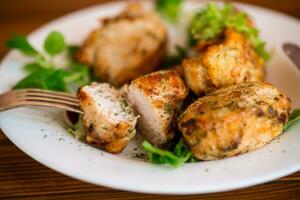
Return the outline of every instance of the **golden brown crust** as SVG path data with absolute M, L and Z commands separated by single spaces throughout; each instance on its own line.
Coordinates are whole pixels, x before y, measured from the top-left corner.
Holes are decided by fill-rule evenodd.
M 242 83 L 217 90 L 209 95 L 199 99 L 187 108 L 180 118 L 179 123 L 179 127 L 182 132 L 185 139 L 195 157 L 202 160 L 212 160 L 241 154 L 262 147 L 283 132 L 283 124 L 287 121 L 291 105 L 290 100 L 270 84 L 262 83 Z
M 93 57 L 95 56 L 93 52 L 95 51 L 95 44 L 97 40 L 99 32 L 99 30 L 93 30 L 86 39 L 83 44 L 81 48 L 76 52 L 74 56 L 76 60 L 80 61 L 82 63 L 88 65 L 92 65 L 92 60 L 96 59 Z
M 158 96 L 162 97 L 157 99 L 153 102 L 160 102 L 162 103 L 157 103 L 157 108 L 161 108 L 161 106 L 165 103 L 169 103 L 172 105 L 171 106 L 176 104 L 176 100 L 175 102 L 174 99 L 178 99 L 179 101 L 184 100 L 184 99 L 187 95 L 188 91 L 184 83 L 178 74 L 175 70 L 164 70 L 162 71 L 158 71 L 138 78 L 133 81 L 132 84 L 133 84 L 144 92 L 146 96 Z
M 221 38 L 214 38 L 216 39 L 206 40 L 201 40 L 197 42 L 196 47 L 195 47 L 197 51 L 201 52 L 206 50 L 206 48 L 213 45 L 217 45 L 221 43 L 222 42 Z
M 127 121 L 125 120 L 117 122 L 110 118 L 107 113 L 96 108 L 98 103 L 94 99 L 91 94 L 86 91 L 86 86 L 79 89 L 77 93 L 77 97 L 84 112 L 83 119 L 83 125 L 87 143 L 92 144 L 103 149 L 108 152 L 114 153 L 118 153 L 122 152 L 124 148 L 128 145 L 129 141 L 134 137 L 136 131 L 135 130 L 136 118 L 133 118 L 132 121 Z
M 89 123 L 85 121 L 84 120 L 84 124 L 90 124 L 85 126 L 84 125 L 84 129 L 86 136 L 87 143 L 90 144 L 94 145 L 108 152 L 113 153 L 121 153 L 128 144 L 131 138 L 133 138 L 135 134 L 131 134 L 134 132 L 129 133 L 131 126 L 127 123 L 122 122 L 117 124 L 117 126 L 109 126 L 108 123 L 103 123 L 103 120 L 102 123 L 106 125 L 107 131 L 101 131 L 101 134 L 100 132 L 90 128 L 93 123 Z
M 185 59 L 182 63 L 182 67 L 185 80 L 188 87 L 198 96 L 204 93 L 210 92 L 214 87 L 212 84 L 208 75 L 207 69 L 203 64 L 202 60 L 200 56 L 197 56 L 199 57 Z
M 117 15 L 112 17 L 109 17 L 101 19 L 101 21 L 103 24 L 104 25 L 108 25 L 108 24 L 117 22 L 121 20 L 126 20 L 131 21 L 129 20 L 134 20 L 139 17 L 143 17 L 145 15 L 145 11 L 143 7 L 140 3 L 136 2 L 129 2 L 124 10 L 120 12 L 121 13 Z
M 79 61 L 91 66 L 92 66 L 94 75 L 101 80 L 108 82 L 118 87 L 140 76 L 153 71 L 158 67 L 166 52 L 167 42 L 167 32 L 165 27 L 158 16 L 154 13 L 149 11 L 145 11 L 140 4 L 131 4 L 121 13 L 115 17 L 104 19 L 101 27 L 91 33 L 86 40 L 83 45 L 77 53 L 76 57 Z
M 253 48 L 243 35 L 231 29 L 227 29 L 224 31 L 225 39 L 224 43 L 219 44 L 210 46 L 203 53 L 203 63 L 207 68 L 210 79 L 216 88 L 218 88 L 230 85 L 244 82 L 259 81 L 263 81 L 264 76 L 263 59 L 259 57 Z
M 132 82 L 129 89 L 129 100 L 133 105 L 134 108 L 140 116 L 138 120 L 138 126 L 140 129 L 142 134 L 151 142 L 158 145 L 165 143 L 174 137 L 173 126 L 173 122 L 184 100 L 188 94 L 188 90 L 183 81 L 178 74 L 176 70 L 162 70 L 138 78 L 133 81 Z
M 121 73 L 121 72 L 115 77 L 108 81 L 116 84 L 113 85 L 120 86 L 124 83 L 127 83 L 132 80 L 140 76 L 151 72 L 156 69 L 163 58 L 165 56 L 167 44 L 166 41 L 162 41 L 157 49 L 157 52 L 144 58 L 144 59 L 140 61 L 140 64 L 131 67 Z
M 198 96 L 211 91 L 215 89 L 239 83 L 248 82 L 263 81 L 264 77 L 264 62 L 247 39 L 240 33 L 232 29 L 224 29 L 224 39 L 219 38 L 215 40 L 199 43 L 197 49 L 199 50 L 199 54 L 194 58 L 188 58 L 183 61 L 182 66 L 184 72 L 184 76 L 188 86 Z

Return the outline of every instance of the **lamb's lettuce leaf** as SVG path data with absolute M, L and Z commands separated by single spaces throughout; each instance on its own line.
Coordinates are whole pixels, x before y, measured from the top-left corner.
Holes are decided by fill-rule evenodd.
M 144 149 L 148 154 L 149 161 L 153 163 L 160 164 L 165 164 L 176 168 L 181 166 L 185 163 L 190 162 L 194 162 L 196 161 L 189 149 L 185 143 L 182 138 L 181 138 L 173 150 L 166 150 L 155 147 L 145 140 L 142 145 Z

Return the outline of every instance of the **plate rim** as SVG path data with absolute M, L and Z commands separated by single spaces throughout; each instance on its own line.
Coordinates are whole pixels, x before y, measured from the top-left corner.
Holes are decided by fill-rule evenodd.
M 19 149 L 27 155 L 39 163 L 49 168 L 62 174 L 85 182 L 125 191 L 138 192 L 136 193 L 159 194 L 183 195 L 190 194 L 200 194 L 220 192 L 229 191 L 243 188 L 268 182 L 272 180 L 277 179 L 292 173 L 299 171 L 300 167 L 300 162 L 298 166 L 294 165 L 294 167 L 285 168 L 285 170 L 273 172 L 273 176 L 262 177 L 258 178 L 257 177 L 251 181 L 244 181 L 245 183 L 234 184 L 217 189 L 201 191 L 197 190 L 189 190 L 171 191 L 171 193 L 166 190 L 154 190 L 150 188 L 138 189 L 125 184 L 108 183 L 104 181 L 99 184 L 99 182 L 88 180 L 81 176 L 67 172 L 60 168 L 56 168 L 52 163 L 49 163 L 42 158 L 37 157 L 39 156 L 34 156 L 27 151 L 22 148 L 22 145 L 16 145 L 15 141 L 7 134 L 5 128 L 1 127 L 2 131 L 11 142 Z M 86 11 L 97 8 L 102 7 L 112 7 L 118 5 L 124 5 L 131 0 L 126 0 L 124 1 L 108 2 L 97 4 L 79 9 L 65 14 L 49 21 L 44 24 L 28 34 L 28 37 L 31 38 L 37 33 L 49 26 L 53 26 L 54 25 L 63 19 L 65 20 Z M 268 8 L 247 3 L 241 3 L 232 1 L 232 3 L 239 6 L 249 7 L 255 9 L 268 12 L 279 17 L 294 21 L 300 25 L 300 20 L 295 17 L 286 14 L 282 12 L 276 11 Z M 10 51 L 1 59 L 0 68 L 3 63 L 13 52 Z M 206 0 L 197 1 L 200 5 L 208 2 Z M 148 0 L 143 0 L 143 2 L 151 2 Z M 217 1 L 223 3 L 225 1 Z M 190 1 L 195 1 L 197 0 L 187 0 Z

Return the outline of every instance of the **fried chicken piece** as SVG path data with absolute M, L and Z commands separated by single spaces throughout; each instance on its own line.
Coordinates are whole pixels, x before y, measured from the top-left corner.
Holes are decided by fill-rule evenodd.
M 263 81 L 264 76 L 263 61 L 251 46 L 250 44 L 241 33 L 239 33 L 231 29 L 225 29 L 225 36 L 226 38 L 223 44 L 209 46 L 206 51 L 203 52 L 203 63 L 207 68 L 210 79 L 216 88 L 218 88 L 234 84 L 245 82 L 259 81 Z
M 127 101 L 120 91 L 105 83 L 97 84 L 99 83 L 93 83 L 89 86 L 84 86 L 78 90 L 77 97 L 84 112 L 83 119 L 83 124 L 87 142 L 95 145 L 104 149 L 105 151 L 113 153 L 120 153 L 128 144 L 130 140 L 134 137 L 136 132 L 135 127 L 137 119 L 134 114 L 133 109 L 129 106 Z
M 189 146 L 193 154 L 197 159 L 204 160 L 214 160 L 237 155 L 251 151 L 261 147 L 268 143 L 282 133 L 284 123 L 287 122 L 291 106 L 290 100 L 271 84 L 250 82 L 230 86 L 216 90 L 207 96 L 200 98 L 188 107 L 186 111 L 182 114 L 179 120 L 179 128 L 183 134 L 185 140 Z
M 264 61 L 256 52 L 248 40 L 240 33 L 232 29 L 225 29 L 224 34 L 224 40 L 222 41 L 210 43 L 201 48 L 199 55 L 195 58 L 187 58 L 182 64 L 185 79 L 189 88 L 196 94 L 199 95 L 222 87 L 245 82 L 250 82 L 263 81 L 264 77 Z
M 203 66 L 201 57 L 197 55 L 197 57 L 185 59 L 182 63 L 182 69 L 185 79 L 187 85 L 195 94 L 199 95 L 203 93 L 210 92 L 214 87 L 211 82 L 211 81 L 208 76 L 207 68 Z
M 180 108 L 184 100 L 188 94 L 188 90 L 183 81 L 175 70 L 166 70 L 164 71 L 158 71 L 135 79 L 129 86 L 128 99 L 137 113 L 140 117 L 138 120 L 138 128 L 148 141 L 149 140 L 152 144 L 160 145 L 165 143 L 174 137 L 173 127 L 173 123 Z
M 166 52 L 167 38 L 167 34 L 166 29 L 160 18 L 153 12 L 144 10 L 140 4 L 136 3 L 131 3 L 122 13 L 115 17 L 104 19 L 101 27 L 93 31 L 88 37 L 76 55 L 76 58 L 81 62 L 91 66 L 93 70 L 94 76 L 104 81 L 119 87 L 137 77 L 153 71 L 158 67 Z

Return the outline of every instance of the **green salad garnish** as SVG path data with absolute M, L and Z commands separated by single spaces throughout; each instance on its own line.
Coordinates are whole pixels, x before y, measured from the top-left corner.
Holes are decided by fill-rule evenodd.
M 300 121 L 300 109 L 295 109 L 295 111 L 294 109 L 289 117 L 289 118 L 288 122 L 284 125 L 284 131 L 285 131 L 294 125 L 299 121 Z
M 149 141 L 144 141 L 142 145 L 144 149 L 148 154 L 149 158 L 149 161 L 156 164 L 165 164 L 176 168 L 181 166 L 185 163 L 190 162 L 195 162 L 196 160 L 185 143 L 182 138 L 181 138 L 173 150 L 165 150 L 155 147 L 148 142 Z
M 62 52 L 66 47 L 65 41 L 63 36 L 60 32 L 54 31 L 49 34 L 44 43 L 44 49 L 46 50 L 48 54 L 53 56 Z
M 187 57 L 187 52 L 188 50 L 182 47 L 178 46 L 175 47 L 176 52 L 172 54 L 167 55 L 164 60 L 161 64 L 161 68 L 165 69 L 176 66 L 181 64 L 183 60 Z
M 176 22 L 181 12 L 181 8 L 183 3 L 183 0 L 156 0 L 155 5 L 156 10 L 164 17 L 169 21 L 173 23 Z
M 14 86 L 14 89 L 29 88 L 37 88 L 49 90 L 62 91 L 74 93 L 80 86 L 85 85 L 90 83 L 90 72 L 89 68 L 73 60 L 73 56 L 75 46 L 67 47 L 64 38 L 62 34 L 56 31 L 49 33 L 44 42 L 44 47 L 45 53 L 37 50 L 30 44 L 26 37 L 18 35 L 13 36 L 6 42 L 6 46 L 9 48 L 18 50 L 24 54 L 32 58 L 32 62 L 24 64 L 24 68 L 29 74 Z M 53 59 L 64 52 L 68 52 L 68 63 L 66 67 L 62 68 L 55 66 Z
M 252 26 L 249 20 L 249 16 L 245 12 L 239 11 L 234 8 L 232 4 L 226 4 L 222 7 L 217 6 L 217 4 L 213 3 L 208 3 L 206 7 L 198 11 L 191 21 L 189 29 L 189 33 L 191 42 L 195 43 L 200 40 L 207 40 L 212 39 L 219 36 L 223 31 L 226 27 L 235 29 L 236 31 L 240 32 L 246 36 L 252 44 L 258 53 L 264 60 L 268 60 L 269 54 L 265 49 L 265 43 L 259 36 L 259 30 Z
M 38 57 L 40 56 L 37 50 L 36 50 L 31 46 L 26 37 L 18 35 L 16 35 L 14 36 L 6 42 L 6 46 L 9 48 L 13 49 L 17 49 L 21 51 L 24 54 L 30 56 Z
M 82 115 L 80 115 L 79 118 L 78 122 L 71 127 L 67 129 L 68 133 L 69 133 L 74 137 L 77 139 L 82 140 L 84 140 L 85 136 L 85 135 L 82 122 Z

